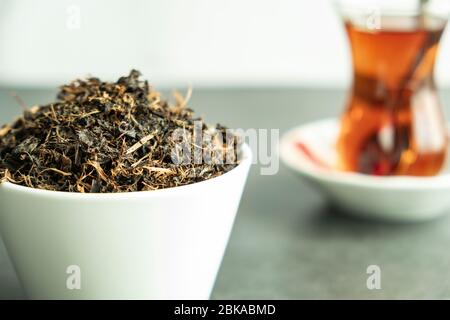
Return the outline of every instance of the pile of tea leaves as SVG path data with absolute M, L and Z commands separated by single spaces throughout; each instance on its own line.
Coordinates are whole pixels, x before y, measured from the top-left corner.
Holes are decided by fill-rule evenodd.
M 115 83 L 102 81 L 97 78 L 89 78 L 85 80 L 77 80 L 67 85 L 62 86 L 55 102 L 50 104 L 28 108 L 19 119 L 0 128 L 0 180 L 35 188 L 60 191 L 96 193 L 101 192 L 125 192 L 151 190 L 185 185 L 209 179 L 220 175 L 234 168 L 238 163 L 236 150 L 239 144 L 237 140 L 231 144 L 225 140 L 225 128 L 219 125 L 212 127 L 207 126 L 201 118 L 194 118 L 193 111 L 187 107 L 187 99 L 176 93 L 174 95 L 174 102 L 170 103 L 162 98 L 161 94 L 151 88 L 147 81 L 141 81 L 139 72 L 133 69 L 128 76 L 122 77 Z M 199 148 L 204 151 L 229 153 L 231 149 L 235 156 L 235 161 L 214 161 L 198 163 L 173 162 L 173 151 L 177 142 L 172 133 L 179 128 L 190 130 L 200 121 L 202 129 L 209 132 L 212 138 L 207 144 L 198 145 L 192 143 L 192 148 Z

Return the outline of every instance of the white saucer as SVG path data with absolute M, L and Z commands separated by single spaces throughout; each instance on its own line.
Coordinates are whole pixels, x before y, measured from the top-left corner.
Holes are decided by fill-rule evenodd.
M 385 177 L 380 177 L 355 173 L 341 172 L 327 169 L 327 166 L 333 166 L 336 162 L 337 157 L 335 143 L 339 128 L 339 119 L 326 119 L 300 126 L 291 130 L 282 137 L 280 149 L 282 161 L 290 168 L 316 185 L 335 204 L 347 212 L 357 215 L 395 221 L 418 221 L 431 219 L 450 211 L 450 184 L 449 163 L 447 162 L 441 174 L 433 177 L 409 177 L 405 176 Z M 300 142 L 308 147 L 307 151 L 301 149 L 298 144 Z

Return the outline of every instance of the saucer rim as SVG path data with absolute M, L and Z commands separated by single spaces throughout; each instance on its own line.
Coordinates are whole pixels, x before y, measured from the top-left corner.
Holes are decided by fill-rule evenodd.
M 352 172 L 336 171 L 331 171 L 302 164 L 303 161 L 298 161 L 298 151 L 293 148 L 296 139 L 295 138 L 301 130 L 321 125 L 336 125 L 340 118 L 331 117 L 302 124 L 292 128 L 282 135 L 280 142 L 280 157 L 283 163 L 292 170 L 302 175 L 315 180 L 319 180 L 325 183 L 332 183 L 350 186 L 356 186 L 365 188 L 384 189 L 409 190 L 428 189 L 437 189 L 450 188 L 450 173 L 443 173 L 436 176 L 427 177 L 407 176 L 375 176 Z

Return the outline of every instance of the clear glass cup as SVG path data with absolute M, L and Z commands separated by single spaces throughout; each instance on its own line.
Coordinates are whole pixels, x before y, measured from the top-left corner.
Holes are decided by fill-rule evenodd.
M 402 175 L 429 176 L 438 174 L 443 166 L 446 157 L 448 141 L 447 126 L 438 95 L 434 79 L 434 68 L 440 40 L 448 19 L 450 4 L 447 0 L 423 1 L 404 0 L 390 1 L 348 1 L 338 1 L 338 9 L 344 22 L 351 48 L 353 67 L 353 81 L 346 109 L 343 115 L 337 146 L 340 161 L 339 166 L 341 170 L 377 175 Z

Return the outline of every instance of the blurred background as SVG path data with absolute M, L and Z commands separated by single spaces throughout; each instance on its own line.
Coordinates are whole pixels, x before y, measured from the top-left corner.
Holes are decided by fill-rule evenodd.
M 350 80 L 350 60 L 347 40 L 342 25 L 331 0 L 245 0 L 172 0 L 158 1 L 132 0 L 128 1 L 112 0 L 39 0 L 0 0 L 0 85 L 44 87 L 59 85 L 74 78 L 91 74 L 109 79 L 115 79 L 133 67 L 140 69 L 151 82 L 160 86 L 173 86 L 191 84 L 198 87 L 219 86 L 295 86 L 346 87 Z M 440 58 L 437 67 L 437 81 L 442 86 L 450 86 L 450 59 L 442 59 L 450 55 L 450 36 L 447 31 L 442 42 Z

